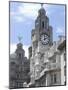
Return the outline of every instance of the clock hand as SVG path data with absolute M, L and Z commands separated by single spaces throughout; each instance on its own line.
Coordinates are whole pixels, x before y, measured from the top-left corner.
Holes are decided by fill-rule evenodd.
M 46 38 L 47 37 L 44 37 L 44 41 Z

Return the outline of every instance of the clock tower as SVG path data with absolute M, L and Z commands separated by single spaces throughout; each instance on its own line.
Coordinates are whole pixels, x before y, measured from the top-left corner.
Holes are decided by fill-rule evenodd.
M 41 51 L 42 47 L 44 47 L 42 51 L 44 51 L 44 49 L 52 45 L 53 41 L 53 37 L 52 26 L 49 25 L 49 18 L 47 17 L 45 9 L 43 7 L 43 5 L 42 5 L 40 10 L 38 11 L 38 15 L 35 21 L 35 29 L 32 30 L 32 37 L 31 35 L 32 41 L 32 45 L 34 49 L 34 50 L 38 48 L 39 47 Z
M 42 67 L 44 63 L 44 60 L 45 56 L 48 56 L 46 55 L 45 54 L 52 45 L 53 41 L 52 35 L 53 36 L 52 32 L 52 28 L 49 24 L 49 18 L 47 17 L 45 9 L 44 10 L 43 5 L 39 11 L 38 10 L 38 15 L 35 21 L 35 29 L 33 29 L 31 33 L 32 47 L 31 45 L 32 49 L 32 57 L 30 59 L 30 67 L 31 71 L 30 69 L 31 75 L 31 83 L 34 83 L 36 79 L 38 79 L 40 75 L 41 70 L 42 72 Z

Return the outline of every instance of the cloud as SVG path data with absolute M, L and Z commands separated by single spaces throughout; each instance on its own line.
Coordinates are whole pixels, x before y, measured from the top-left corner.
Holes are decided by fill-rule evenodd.
M 25 20 L 26 19 L 22 18 L 22 16 L 15 16 L 15 18 L 14 19 L 18 22 L 24 22 Z
M 39 14 L 37 13 L 40 8 L 40 5 L 38 4 L 33 5 L 35 4 L 20 4 L 22 5 L 18 7 L 18 12 L 21 14 L 26 15 L 24 16 L 34 18 Z
M 56 34 L 64 34 L 65 32 L 64 33 L 64 28 L 63 27 L 59 27 L 58 29 L 57 27 Z
M 14 53 L 17 47 L 16 48 L 16 44 L 11 44 L 10 47 L 10 54 Z M 25 51 L 25 55 L 28 59 L 28 49 L 29 45 L 24 45 L 23 48 Z
M 10 13 L 11 17 L 13 17 L 17 19 L 19 22 L 20 16 L 21 18 L 20 22 L 22 19 L 22 18 L 26 18 L 24 19 L 30 18 L 35 19 L 37 17 L 38 13 L 38 9 L 40 9 L 40 5 L 38 4 L 39 5 L 34 4 L 36 5 L 32 4 L 22 4 L 18 6 L 16 11 L 11 11 Z M 11 8 L 12 8 L 12 7 L 11 6 Z M 14 7 L 13 6 L 13 8 L 14 8 Z M 18 17 L 19 17 L 19 18 L 18 19 Z
M 34 19 L 35 20 L 38 15 L 38 11 L 41 7 L 41 5 L 39 4 L 25 3 L 27 4 L 23 3 L 21 4 L 17 7 L 16 11 L 11 11 L 10 13 L 11 17 L 14 17 L 16 21 L 20 21 L 18 22 L 23 21 L 24 18 L 24 22 L 26 19 Z M 46 4 L 44 4 L 43 7 L 47 10 L 47 14 L 50 14 L 50 10 L 49 10 L 51 6 L 50 6 Z M 12 8 L 12 7 L 11 6 L 11 8 Z M 13 6 L 13 8 L 14 8 L 14 7 Z

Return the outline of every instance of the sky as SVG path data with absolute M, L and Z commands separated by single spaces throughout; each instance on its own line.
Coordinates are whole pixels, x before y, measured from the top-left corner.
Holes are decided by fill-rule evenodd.
M 41 6 L 40 4 L 28 3 L 12 2 L 10 4 L 10 39 L 11 49 L 12 47 L 11 52 L 16 49 L 13 49 L 18 42 L 19 42 L 18 37 L 21 36 L 22 38 L 21 42 L 23 43 L 23 44 L 25 48 L 26 46 L 25 51 L 27 47 L 31 45 L 31 31 L 34 27 L 35 29 L 35 21 L 38 14 L 38 10 L 42 7 Z M 43 6 L 46 12 L 46 14 L 49 18 L 49 26 L 50 24 L 53 28 L 53 39 L 54 41 L 58 40 L 58 36 L 61 35 L 65 35 L 65 6 L 63 5 L 59 5 L 47 4 L 43 4 Z

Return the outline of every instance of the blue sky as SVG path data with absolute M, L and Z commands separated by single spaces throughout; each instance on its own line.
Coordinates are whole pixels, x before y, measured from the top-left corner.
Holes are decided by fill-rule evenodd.
M 27 3 L 11 2 L 10 5 L 10 43 L 13 44 L 17 44 L 18 42 L 18 36 L 21 36 L 23 38 L 22 41 L 24 45 L 30 45 L 31 43 L 31 31 L 34 27 L 35 23 L 35 20 L 38 14 L 38 10 L 42 7 L 41 6 L 40 4 Z M 49 23 L 53 28 L 53 39 L 54 41 L 58 40 L 58 36 L 60 35 L 64 35 L 65 33 L 65 6 L 63 5 L 56 5 L 44 4 L 43 6 L 45 10 L 47 15 L 49 18 Z

